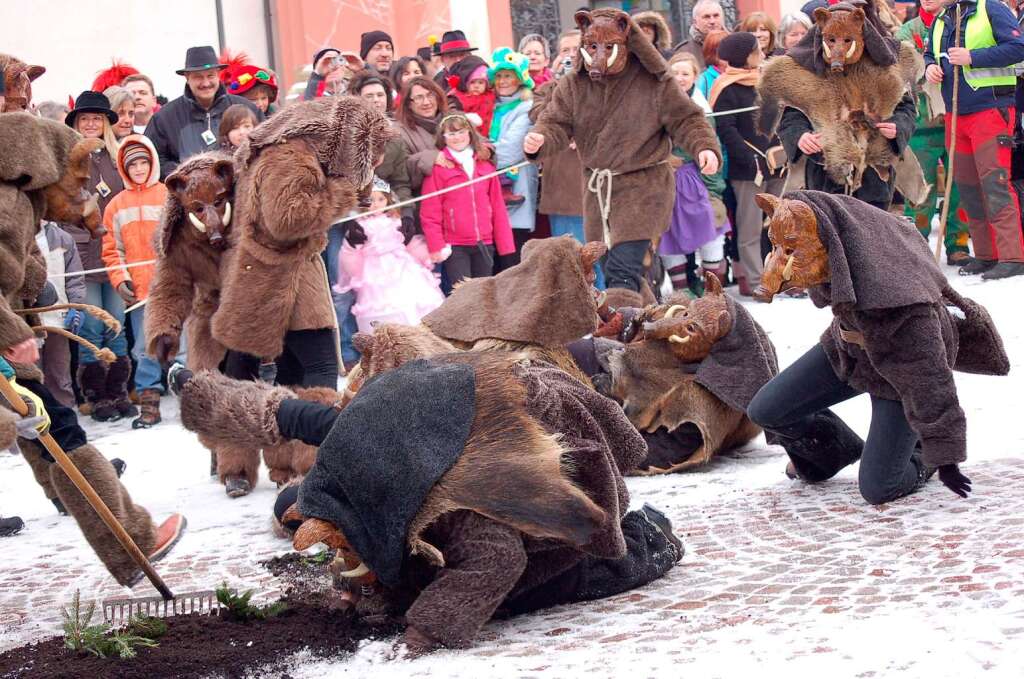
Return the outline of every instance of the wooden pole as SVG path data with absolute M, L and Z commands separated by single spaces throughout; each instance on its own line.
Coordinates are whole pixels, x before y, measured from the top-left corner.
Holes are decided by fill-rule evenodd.
M 956 137 L 958 114 L 959 67 L 953 64 L 953 81 L 951 103 L 950 146 L 948 152 L 948 165 L 946 169 L 946 177 L 944 197 L 937 243 L 935 253 L 936 262 L 941 262 L 941 256 L 947 225 L 951 193 L 953 182 L 953 173 L 956 143 Z M 961 7 L 958 3 L 956 7 L 956 24 L 954 42 L 954 46 L 959 47 L 961 40 Z
M 174 595 L 146 557 L 85 477 L 81 473 L 73 462 L 48 432 L 40 436 L 39 440 L 86 499 L 125 550 L 139 566 L 153 585 L 165 600 L 173 599 Z M 28 415 L 28 407 L 6 377 L 0 373 L 0 393 L 20 416 Z

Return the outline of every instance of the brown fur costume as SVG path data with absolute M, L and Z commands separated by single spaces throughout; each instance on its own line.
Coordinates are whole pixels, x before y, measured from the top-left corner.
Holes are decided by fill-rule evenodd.
M 47 463 L 42 460 L 42 448 L 36 441 L 18 440 L 27 459 L 31 457 L 46 465 L 41 473 L 48 474 L 50 487 L 77 523 L 90 546 L 113 577 L 122 585 L 128 585 L 139 572 L 138 567 L 61 468 L 56 463 Z M 156 546 L 157 529 L 146 509 L 134 503 L 127 490 L 121 483 L 112 465 L 89 443 L 67 452 L 74 464 L 90 483 L 107 506 L 124 527 L 143 553 L 150 554 Z M 36 464 L 32 464 L 33 472 L 39 477 Z
M 584 33 L 590 25 L 618 23 L 620 37 L 608 39 L 621 41 L 624 33 L 625 58 L 629 60 L 622 73 L 593 80 L 582 58 L 578 58 L 577 69 L 561 79 L 531 132 L 543 134 L 546 140 L 534 158 L 542 161 L 568 148 L 570 141 L 575 141 L 584 167 L 585 181 L 597 170 L 613 171 L 607 234 L 604 229 L 596 192 L 587 190 L 584 197 L 585 234 L 588 241 L 604 241 L 611 247 L 623 242 L 643 240 L 656 241 L 668 227 L 674 200 L 673 172 L 668 162 L 672 145 L 679 146 L 696 158 L 701 151 L 711 150 L 720 156 L 719 144 L 701 109 L 691 102 L 671 78 L 665 61 L 628 15 L 620 10 L 601 9 L 585 13 Z M 594 64 L 605 64 L 608 56 L 601 51 Z
M 39 223 L 44 217 L 56 221 L 76 222 L 81 220 L 88 202 L 83 187 L 88 175 L 89 154 L 102 143 L 97 140 L 86 140 L 65 125 L 23 113 L 0 114 L 0 167 L 0 351 L 35 336 L 27 321 L 13 312 L 34 301 L 45 285 L 46 267 L 35 241 Z
M 860 187 L 862 174 L 870 166 L 885 180 L 898 159 L 889 141 L 874 129 L 874 124 L 889 119 L 904 95 L 920 79 L 924 69 L 923 59 L 910 44 L 900 44 L 897 63 L 881 65 L 872 59 L 871 50 L 865 48 L 865 32 L 869 29 L 862 9 L 842 4 L 828 9 L 819 8 L 815 13 L 816 26 L 805 42 L 816 40 L 816 55 L 832 68 L 817 72 L 788 54 L 775 58 L 766 64 L 757 89 L 762 102 L 760 127 L 767 132 L 774 132 L 782 106 L 799 109 L 822 136 L 826 170 L 835 183 L 850 185 L 854 191 Z
M 580 244 L 570 236 L 529 241 L 524 247 L 521 263 L 493 277 L 468 279 L 459 285 L 440 307 L 423 318 L 423 324 L 436 335 L 460 348 L 475 351 L 524 351 L 536 358 L 546 360 L 560 366 L 584 381 L 589 382 L 578 370 L 563 348 L 565 344 L 593 332 L 598 324 L 593 265 L 605 251 L 600 243 Z
M 228 348 L 270 360 L 282 354 L 284 334 L 290 330 L 336 328 L 335 313 L 320 252 L 326 245 L 328 227 L 356 206 L 357 196 L 372 180 L 374 166 L 391 134 L 386 119 L 360 100 L 348 97 L 333 97 L 291 105 L 257 128 L 235 154 L 237 226 L 232 231 L 232 254 L 224 274 L 221 303 L 213 318 L 213 335 Z
M 45 72 L 45 68 L 37 65 L 29 65 L 10 55 L 0 54 L 0 71 L 3 75 L 5 88 L 5 101 L 4 106 L 0 113 L 16 112 L 26 110 L 32 102 L 32 90 L 31 83 Z
M 211 335 L 210 320 L 219 303 L 224 246 L 211 241 L 215 237 L 223 244 L 231 225 L 223 223 L 225 206 L 217 207 L 214 202 L 225 199 L 228 206 L 234 202 L 232 159 L 226 153 L 212 152 L 193 156 L 179 166 L 166 180 L 168 194 L 160 224 L 155 237 L 155 247 L 158 259 L 146 309 L 147 354 L 160 358 L 157 344 L 162 335 L 173 342 L 171 356 L 175 353 L 187 319 L 189 364 L 193 370 L 217 370 L 227 350 Z M 192 224 L 188 215 L 193 209 L 206 230 L 202 233 Z

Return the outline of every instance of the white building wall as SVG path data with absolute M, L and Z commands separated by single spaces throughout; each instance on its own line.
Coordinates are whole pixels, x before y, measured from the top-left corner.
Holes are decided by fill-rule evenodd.
M 189 46 L 210 45 L 219 51 L 215 0 L 0 0 L 0 26 L 4 27 L 1 51 L 47 68 L 47 72 L 33 84 L 34 101 L 56 100 L 63 102 L 90 86 L 97 72 L 109 66 L 113 57 L 129 63 L 153 79 L 158 93 L 173 99 L 183 93 L 184 79 L 173 72 L 183 66 L 185 51 Z M 245 51 L 253 62 L 265 66 L 267 55 L 262 0 L 222 0 L 227 46 L 233 50 Z

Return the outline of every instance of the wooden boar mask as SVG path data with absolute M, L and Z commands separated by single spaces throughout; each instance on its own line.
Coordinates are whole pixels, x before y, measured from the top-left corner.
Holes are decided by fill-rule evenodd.
M 102 140 L 80 138 L 71 149 L 64 171 L 58 182 L 44 188 L 43 193 L 46 202 L 45 219 L 69 224 L 82 224 L 94 232 L 100 223 L 100 214 L 95 197 L 85 188 L 90 176 L 90 155 L 103 146 Z
M 709 355 L 713 346 L 731 330 L 733 322 L 720 281 L 714 274 L 705 273 L 705 295 L 685 305 L 672 305 L 661 319 L 643 324 L 643 340 L 662 340 L 667 341 L 673 354 L 681 361 L 687 363 L 699 362 Z
M 581 67 L 586 68 L 590 78 L 595 81 L 622 73 L 628 63 L 629 55 L 627 44 L 630 28 L 629 15 L 622 11 L 594 13 L 581 9 L 574 17 L 582 35 L 580 51 Z
M 823 55 L 825 62 L 828 63 L 832 72 L 843 72 L 845 67 L 858 62 L 864 51 L 864 32 L 865 12 L 859 7 L 851 10 L 818 8 L 812 13 L 820 30 Z
M 227 245 L 227 234 L 231 223 L 234 174 L 232 162 L 226 158 L 207 165 L 198 166 L 190 165 L 176 171 L 167 178 L 165 185 L 184 212 L 188 223 L 182 225 L 190 234 L 191 239 L 208 242 L 214 249 L 223 250 Z M 168 249 L 174 228 L 169 228 L 165 234 L 164 252 Z
M 758 205 L 770 218 L 768 233 L 774 249 L 767 256 L 761 281 L 754 294 L 760 300 L 770 302 L 774 295 L 791 288 L 808 288 L 828 282 L 830 278 L 830 270 L 828 254 L 818 234 L 817 220 L 812 209 L 803 201 L 779 198 L 769 194 L 758 194 L 755 198 Z
M 371 585 L 377 581 L 376 575 L 369 569 L 351 546 L 347 539 L 338 527 L 328 521 L 316 518 L 304 518 L 295 505 L 293 505 L 283 514 L 282 521 L 298 520 L 303 521 L 293 536 L 293 548 L 299 551 L 304 551 L 316 544 L 321 543 L 336 551 L 335 560 L 330 569 L 336 577 L 348 579 L 359 585 Z
M 0 113 L 15 112 L 28 109 L 32 99 L 32 92 L 31 83 L 45 72 L 45 68 L 37 65 L 29 65 L 10 55 L 0 54 L 0 70 L 3 74 L 5 89 L 5 100 L 3 108 Z

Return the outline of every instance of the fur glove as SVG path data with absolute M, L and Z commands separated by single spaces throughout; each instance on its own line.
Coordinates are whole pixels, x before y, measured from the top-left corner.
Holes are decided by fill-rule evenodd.
M 295 393 L 288 389 L 257 382 L 234 380 L 215 372 L 205 371 L 194 375 L 181 389 L 181 420 L 185 428 L 218 442 L 259 447 L 280 445 L 285 442 L 277 423 L 277 412 L 283 400 L 296 398 Z

